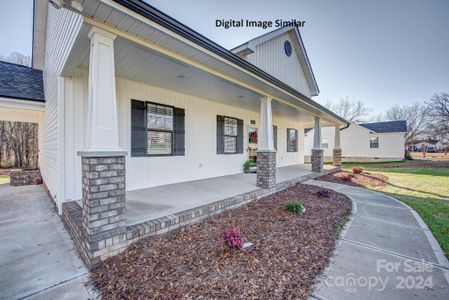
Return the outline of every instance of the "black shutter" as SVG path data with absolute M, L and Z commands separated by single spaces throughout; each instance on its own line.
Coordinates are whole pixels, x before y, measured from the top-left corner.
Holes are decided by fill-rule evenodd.
M 237 136 L 236 149 L 236 153 L 241 154 L 243 153 L 243 139 L 244 141 L 243 134 L 243 124 L 244 124 L 243 120 L 239 119 L 237 121 Z
M 274 149 L 278 150 L 277 149 L 277 126 L 275 125 L 273 125 L 273 136 L 274 142 L 273 140 L 274 145 Z
M 184 156 L 185 154 L 185 110 L 181 108 L 174 108 L 174 155 L 177 156 Z
M 295 152 L 299 151 L 298 150 L 298 130 L 295 129 Z
M 224 154 L 224 116 L 221 116 L 217 115 L 217 154 Z
M 131 103 L 131 157 L 137 157 L 146 156 L 147 141 L 146 114 L 146 104 L 142 101 L 132 100 Z

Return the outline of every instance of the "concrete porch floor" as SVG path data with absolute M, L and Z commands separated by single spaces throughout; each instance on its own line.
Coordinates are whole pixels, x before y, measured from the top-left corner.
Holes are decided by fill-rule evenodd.
M 127 207 L 127 224 L 131 225 L 173 214 L 179 212 L 242 194 L 254 191 L 260 188 L 256 184 L 256 174 L 252 173 L 245 174 L 244 173 L 211 178 L 167 185 L 136 190 L 127 192 L 126 209 Z M 276 175 L 276 181 L 279 183 L 312 174 L 311 170 L 311 165 L 303 164 L 277 168 Z M 334 168 L 332 165 L 325 165 L 323 169 L 328 170 Z

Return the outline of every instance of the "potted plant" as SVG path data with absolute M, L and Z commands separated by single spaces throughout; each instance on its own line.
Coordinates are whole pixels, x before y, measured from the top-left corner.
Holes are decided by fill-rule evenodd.
M 248 160 L 244 162 L 243 167 L 245 173 L 247 173 L 251 172 L 251 168 L 252 164 L 250 160 Z

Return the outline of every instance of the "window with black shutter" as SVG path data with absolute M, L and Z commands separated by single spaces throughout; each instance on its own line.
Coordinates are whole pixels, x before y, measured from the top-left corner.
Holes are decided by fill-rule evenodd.
M 287 131 L 287 152 L 297 152 L 298 150 L 298 136 L 297 131 L 296 129 L 288 128 Z
M 224 116 L 217 116 L 217 154 L 232 154 L 243 153 L 243 120 L 238 119 Z
M 184 134 L 185 136 L 184 123 L 185 113 L 183 109 L 156 103 L 132 100 L 132 114 L 131 118 L 132 128 L 132 136 L 131 140 L 132 148 L 132 156 L 153 156 L 176 155 L 184 155 L 185 151 L 184 146 Z

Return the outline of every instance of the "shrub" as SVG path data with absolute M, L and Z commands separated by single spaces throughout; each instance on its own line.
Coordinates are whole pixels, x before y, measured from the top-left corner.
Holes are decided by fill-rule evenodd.
M 284 203 L 284 208 L 288 211 L 294 213 L 299 213 L 304 211 L 304 206 L 299 202 L 295 200 L 290 200 Z
M 243 167 L 245 171 L 246 171 L 250 170 L 251 166 L 251 162 L 252 161 L 248 160 L 244 162 Z
M 230 226 L 223 231 L 223 235 L 222 242 L 230 253 L 232 253 L 236 250 L 242 250 L 243 248 L 243 235 L 238 229 L 236 226 Z
M 363 168 L 359 166 L 353 166 L 352 168 L 352 172 L 355 174 L 359 174 L 363 172 Z
M 321 186 L 317 192 L 317 195 L 324 198 L 330 198 L 334 192 L 329 189 L 322 187 Z
M 352 180 L 352 176 L 346 175 L 344 175 L 340 177 L 342 179 L 340 180 L 351 182 Z

